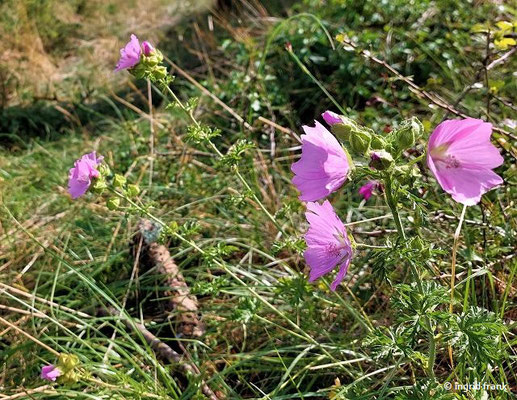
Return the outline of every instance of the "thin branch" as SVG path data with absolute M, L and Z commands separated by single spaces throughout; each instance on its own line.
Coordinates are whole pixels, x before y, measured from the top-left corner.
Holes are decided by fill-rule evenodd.
M 200 370 L 192 363 L 187 362 L 181 355 L 150 332 L 146 328 L 145 326 L 131 319 L 122 317 L 119 321 L 123 322 L 127 329 L 134 331 L 138 331 L 149 345 L 159 357 L 169 362 L 169 363 L 178 365 L 186 376 L 192 375 L 200 377 Z M 203 394 L 211 400 L 220 400 L 202 378 L 201 381 L 201 387 Z M 113 308 L 111 307 L 107 309 L 99 309 L 97 313 L 101 316 L 119 317 L 119 313 Z
M 455 115 L 465 118 L 471 118 L 470 116 L 460 111 L 436 94 L 427 91 L 423 89 L 416 84 L 409 78 L 403 75 L 390 65 L 384 61 L 374 56 L 370 51 L 361 49 L 351 41 L 343 37 L 342 42 L 344 45 L 349 46 L 359 54 L 368 59 L 382 66 L 398 78 L 407 84 L 412 91 L 439 107 Z M 508 137 L 514 140 L 517 140 L 517 136 L 510 133 L 503 129 L 494 126 L 492 130 Z M 516 155 L 512 153 L 513 157 L 517 157 Z

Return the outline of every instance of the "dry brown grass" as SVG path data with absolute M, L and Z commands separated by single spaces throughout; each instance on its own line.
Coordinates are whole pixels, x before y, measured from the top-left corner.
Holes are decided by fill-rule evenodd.
M 70 84 L 75 85 L 80 81 L 82 90 L 110 86 L 114 81 L 125 78 L 111 73 L 118 57 L 119 49 L 133 32 L 142 37 L 157 43 L 163 38 L 165 30 L 187 15 L 207 8 L 212 4 L 211 0 L 186 1 L 150 0 L 143 1 L 111 0 L 66 1 L 46 0 L 37 2 L 32 0 L 7 0 L 0 5 L 0 76 L 2 83 L 0 87 L 0 108 L 36 98 L 67 100 L 77 91 L 70 90 Z

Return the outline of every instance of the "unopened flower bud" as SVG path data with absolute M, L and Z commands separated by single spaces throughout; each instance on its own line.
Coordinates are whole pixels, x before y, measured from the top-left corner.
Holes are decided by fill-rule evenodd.
M 146 75 L 146 71 L 148 68 L 144 62 L 141 62 L 129 70 L 130 73 L 135 76 L 135 78 L 139 79 L 143 79 Z
M 76 355 L 63 353 L 59 356 L 58 362 L 58 366 L 63 372 L 67 372 L 75 368 L 79 363 L 79 359 Z
M 145 65 L 151 68 L 157 66 L 162 63 L 163 59 L 163 55 L 162 54 L 159 50 L 153 49 L 152 54 L 151 52 L 149 56 L 145 56 L 143 62 Z
M 331 126 L 331 130 L 337 137 L 350 143 L 350 148 L 356 153 L 365 154 L 369 151 L 371 142 L 374 135 L 373 131 L 371 129 L 361 126 L 351 119 L 345 116 L 334 113 L 330 111 L 327 111 L 321 115 L 327 123 Z
M 335 124 L 343 123 L 343 120 L 342 120 L 340 115 L 328 110 L 322 114 L 322 118 L 324 119 L 327 124 L 331 126 Z
M 365 154 L 369 151 L 372 138 L 371 134 L 370 134 L 365 130 L 352 130 L 350 133 L 350 140 L 349 138 L 350 146 L 353 151 L 359 154 Z
M 154 48 L 149 41 L 145 41 L 143 42 L 142 43 L 142 49 L 145 56 L 150 56 L 152 52 L 154 52 L 155 49 Z
M 93 184 L 91 187 L 92 192 L 99 194 L 101 194 L 107 187 L 107 185 L 105 179 L 103 175 L 101 175 L 97 178 L 96 178 Z
M 152 72 L 154 79 L 158 81 L 164 79 L 168 74 L 168 72 L 165 66 L 159 66 L 155 68 L 154 68 Z
M 58 378 L 58 382 L 62 384 L 71 384 L 76 383 L 78 382 L 80 378 L 79 374 L 72 370 L 71 370 L 66 373 L 62 375 Z
M 412 249 L 417 250 L 422 250 L 424 249 L 424 245 L 423 241 L 419 237 L 415 237 L 410 241 L 410 245 Z
M 116 197 L 118 198 L 112 198 L 108 199 L 107 203 L 107 207 L 108 209 L 113 211 L 118 209 L 120 205 L 120 198 Z
M 399 128 L 393 131 L 391 135 L 392 139 L 392 146 L 394 150 L 397 154 L 401 153 L 404 150 L 411 147 L 415 144 L 417 139 L 422 136 L 423 130 L 423 126 L 419 120 L 415 117 L 411 117 L 413 118 L 403 121 Z
M 413 166 L 415 165 L 401 165 L 403 166 L 398 166 L 394 168 L 394 171 L 400 183 L 404 184 L 408 184 L 415 181 L 415 179 L 419 177 L 421 175 L 418 169 Z
M 391 154 L 383 150 L 375 151 L 370 154 L 370 161 L 369 166 L 374 169 L 379 170 L 386 170 L 390 168 L 393 164 L 394 160 Z
M 386 148 L 387 144 L 383 137 L 382 137 L 378 135 L 372 135 L 372 139 L 370 144 L 372 149 L 377 150 L 382 150 Z
M 122 188 L 126 183 L 126 179 L 124 176 L 117 174 L 115 174 L 115 176 L 113 180 L 113 186 L 117 188 Z
M 126 192 L 129 197 L 133 197 L 137 196 L 140 192 L 139 186 L 133 184 L 129 184 L 131 185 L 128 185 Z
M 97 167 L 97 171 L 98 170 L 100 175 L 104 177 L 109 176 L 111 172 L 109 167 L 107 164 L 103 163 Z

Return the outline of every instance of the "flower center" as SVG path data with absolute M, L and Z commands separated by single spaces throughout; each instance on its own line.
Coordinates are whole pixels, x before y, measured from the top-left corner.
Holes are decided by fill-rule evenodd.
M 334 234 L 334 236 L 337 240 L 337 242 L 328 243 L 325 249 L 325 250 L 329 256 L 333 257 L 337 257 L 341 255 L 344 250 L 347 254 L 349 245 L 346 241 L 342 234 L 338 232 L 338 233 Z
M 446 143 L 439 146 L 431 150 L 431 156 L 435 162 L 439 163 L 448 169 L 457 168 L 461 167 L 460 163 L 455 156 L 447 153 L 448 147 L 449 149 L 450 144 Z
M 336 257 L 339 256 L 343 247 L 344 246 L 339 245 L 335 243 L 328 243 L 325 249 L 328 255 L 332 257 Z
M 445 161 L 444 159 L 445 166 L 447 169 L 456 168 L 460 167 L 460 164 L 458 160 L 452 155 L 447 155 Z

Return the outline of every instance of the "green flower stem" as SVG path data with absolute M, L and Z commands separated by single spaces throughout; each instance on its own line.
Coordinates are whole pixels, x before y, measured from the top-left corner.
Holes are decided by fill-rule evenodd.
M 399 237 L 405 241 L 407 239 L 397 207 L 397 199 L 393 194 L 393 185 L 392 176 L 388 175 L 385 180 L 385 192 L 387 203 L 391 210 L 396 226 Z M 434 330 L 432 327 L 430 320 L 428 316 L 424 316 L 424 321 L 429 332 L 429 343 L 428 358 L 427 373 L 430 378 L 434 378 L 434 367 L 436 356 L 436 340 L 434 334 Z M 417 269 L 413 263 L 410 263 L 410 267 L 420 293 L 424 295 L 420 276 Z M 417 162 L 425 156 L 423 155 L 412 161 Z
M 397 200 L 393 195 L 393 187 L 392 176 L 388 175 L 385 180 L 385 192 L 387 203 L 391 210 L 396 226 L 398 234 L 401 239 L 406 240 L 406 237 L 398 211 L 397 206 Z
M 427 373 L 430 378 L 434 378 L 435 377 L 434 372 L 434 367 L 436 356 L 436 341 L 433 330 L 430 324 L 429 318 L 426 317 L 426 321 L 428 325 L 429 333 L 429 343 L 428 358 Z
M 267 209 L 251 187 L 245 179 L 238 170 L 238 166 L 235 166 L 235 172 L 237 177 L 250 193 L 252 193 L 252 199 L 256 202 L 266 215 L 280 232 L 285 236 L 285 232 L 281 225 L 276 219 Z M 163 85 L 174 100 L 175 102 L 189 118 L 196 127 L 200 127 L 200 124 L 194 116 L 191 111 L 187 109 L 171 88 L 164 82 Z M 209 139 L 207 141 L 210 146 L 219 157 L 223 158 L 224 156 L 214 143 Z
M 421 161 L 425 158 L 426 154 L 425 151 L 424 153 L 408 162 L 406 165 L 409 166 L 411 166 Z

